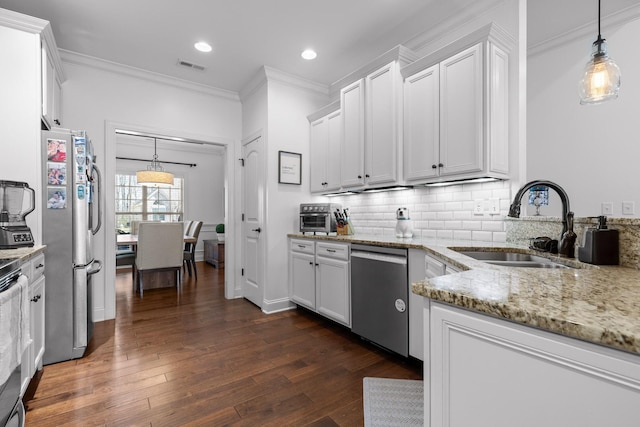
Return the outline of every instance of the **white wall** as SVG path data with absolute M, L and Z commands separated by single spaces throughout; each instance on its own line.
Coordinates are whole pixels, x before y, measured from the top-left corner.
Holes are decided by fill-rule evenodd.
M 289 308 L 288 286 L 287 234 L 298 230 L 298 211 L 300 202 L 308 202 L 311 198 L 309 188 L 309 123 L 306 116 L 328 104 L 327 88 L 269 68 L 265 66 L 256 76 L 246 94 L 242 96 L 243 108 L 243 141 L 249 142 L 255 136 L 260 135 L 265 151 L 264 167 L 266 183 L 265 188 L 265 205 L 262 248 L 264 256 L 260 262 L 264 267 L 264 294 L 262 308 L 267 313 Z M 278 155 L 279 150 L 302 154 L 301 176 L 303 185 L 278 184 Z
M 574 40 L 570 39 L 555 47 L 539 47 L 543 52 L 529 56 L 528 64 L 528 121 L 527 176 L 530 180 L 539 178 L 552 180 L 562 186 L 570 197 L 571 209 L 580 217 L 601 215 L 601 202 L 613 202 L 613 216 L 622 217 L 622 201 L 633 201 L 635 205 L 635 217 L 640 216 L 640 169 L 637 165 L 640 158 L 640 145 L 638 141 L 638 101 L 640 97 L 640 58 L 638 54 L 638 41 L 640 37 L 640 20 L 636 20 L 617 27 L 602 26 L 602 35 L 608 41 L 610 55 L 618 64 L 621 70 L 622 81 L 619 99 L 598 105 L 584 106 L 579 105 L 578 84 L 590 55 L 591 44 L 597 36 L 597 29 Z
M 266 221 L 268 232 L 266 244 L 267 264 L 265 298 L 267 312 L 288 307 L 288 245 L 287 233 L 298 230 L 299 204 L 310 200 L 310 172 L 309 143 L 310 133 L 307 115 L 326 105 L 328 100 L 327 92 L 321 94 L 320 87 L 305 87 L 304 82 L 298 82 L 271 70 L 268 76 L 268 113 L 267 195 L 267 210 Z M 301 185 L 284 184 L 278 183 L 278 151 L 287 151 L 301 154 Z
M 149 130 L 172 136 L 182 136 L 214 143 L 226 144 L 230 148 L 227 153 L 228 185 L 234 187 L 235 164 L 229 160 L 235 156 L 234 144 L 241 139 L 241 105 L 235 94 L 188 83 L 62 51 L 62 57 L 67 78 L 63 85 L 63 127 L 86 129 L 96 148 L 97 162 L 104 172 L 107 214 L 103 231 L 96 240 L 96 257 L 103 260 L 105 267 L 96 277 L 93 307 L 95 320 L 114 318 L 115 314 L 115 295 L 113 289 L 115 273 L 115 259 L 110 248 L 115 247 L 114 236 L 113 199 L 109 199 L 109 194 L 114 194 L 113 177 L 115 170 L 115 137 L 112 133 L 114 124 L 122 124 L 130 130 Z M 234 201 L 232 197 L 227 204 L 227 209 L 233 211 Z M 229 264 L 229 269 L 234 269 L 233 258 Z M 114 145 L 106 147 L 106 141 Z M 202 183 L 200 188 L 206 188 L 206 184 Z M 227 233 L 233 233 L 232 227 Z

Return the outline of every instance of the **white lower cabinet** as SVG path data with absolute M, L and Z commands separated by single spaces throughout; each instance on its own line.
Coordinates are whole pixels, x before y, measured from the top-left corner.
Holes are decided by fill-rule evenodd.
M 351 325 L 350 310 L 350 285 L 349 248 L 348 244 L 330 243 L 299 239 L 291 239 L 290 244 L 289 282 L 290 297 L 293 302 L 319 313 L 324 316 L 347 326 Z
M 296 303 L 312 310 L 316 310 L 315 271 L 315 242 L 307 240 L 296 240 L 290 240 L 289 284 L 289 292 L 291 300 Z
M 429 387 L 425 387 L 425 414 L 429 414 L 424 425 L 439 426 L 517 426 L 521 427 L 562 426 L 600 427 L 605 426 L 637 426 L 640 397 L 640 356 L 570 338 L 425 299 L 425 323 L 430 326 L 430 337 L 425 348 L 429 348 L 429 361 L 424 363 L 425 378 L 429 378 Z
M 30 382 L 36 371 L 42 369 L 42 360 L 44 352 L 45 320 L 45 299 L 44 254 L 39 254 L 22 265 L 23 274 L 28 277 L 29 282 L 28 286 L 29 310 L 29 330 L 30 340 L 25 351 L 24 351 L 21 363 L 21 397 L 25 393 Z
M 435 256 L 418 249 L 409 249 L 409 355 L 425 362 L 429 359 L 425 357 L 424 347 L 425 337 L 425 330 L 428 333 L 429 328 L 424 326 L 423 311 L 423 297 L 412 292 L 411 287 L 412 283 L 436 277 L 459 272 L 460 270 L 450 264 Z

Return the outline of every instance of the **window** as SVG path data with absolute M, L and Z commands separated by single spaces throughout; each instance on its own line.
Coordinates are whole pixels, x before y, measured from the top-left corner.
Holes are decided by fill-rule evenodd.
M 183 220 L 183 178 L 174 178 L 173 186 L 167 187 L 144 186 L 137 183 L 136 175 L 116 174 L 115 178 L 116 224 L 116 230 L 120 233 L 130 233 L 131 221 L 141 221 L 150 220 L 155 221 L 174 222 Z

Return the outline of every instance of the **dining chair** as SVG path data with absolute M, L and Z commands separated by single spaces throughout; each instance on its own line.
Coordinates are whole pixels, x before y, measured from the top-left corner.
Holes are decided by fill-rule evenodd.
M 135 279 L 135 252 L 130 245 L 123 245 L 121 246 L 117 246 L 116 251 L 116 266 L 131 266 L 132 279 Z M 116 234 L 123 234 L 125 233 L 117 229 Z
M 184 235 L 189 235 L 189 233 L 193 223 L 194 222 L 190 220 L 184 222 Z
M 144 275 L 150 272 L 167 271 L 175 271 L 176 284 L 179 289 L 181 288 L 181 271 L 183 260 L 184 226 L 182 222 L 167 223 L 153 222 L 143 222 L 139 224 L 138 235 L 138 241 L 135 266 L 137 271 L 136 280 L 141 297 L 143 296 L 144 282 Z
M 193 221 L 191 228 L 187 235 L 196 239 L 195 243 L 186 243 L 185 248 L 183 254 L 183 269 L 185 264 L 190 277 L 192 268 L 194 273 L 195 278 L 197 281 L 197 272 L 195 260 L 195 251 L 197 244 L 199 235 L 203 222 L 201 221 Z

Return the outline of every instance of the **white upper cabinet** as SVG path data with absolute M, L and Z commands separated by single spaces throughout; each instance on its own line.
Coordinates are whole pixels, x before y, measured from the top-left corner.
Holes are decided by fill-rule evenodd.
M 418 180 L 438 176 L 439 152 L 439 117 L 440 113 L 439 104 L 439 65 L 436 65 L 407 78 L 404 85 L 404 171 L 406 180 Z
M 365 158 L 365 179 L 367 185 L 382 184 L 393 184 L 397 181 L 398 121 L 399 108 L 397 91 L 401 84 L 397 63 L 395 61 L 367 76 L 365 85 L 366 93 L 366 109 Z
M 364 154 L 365 144 L 364 121 L 364 102 L 365 96 L 364 83 L 364 79 L 360 79 L 341 90 L 340 98 L 341 104 L 343 129 L 341 154 L 337 159 L 341 165 L 341 184 L 343 188 L 360 187 L 364 185 Z
M 481 171 L 483 156 L 483 125 L 482 84 L 483 78 L 481 45 L 478 44 L 442 62 L 440 66 L 440 151 L 438 168 L 441 175 L 456 175 Z
M 342 188 L 365 187 L 396 184 L 398 176 L 398 126 L 400 109 L 398 90 L 402 86 L 397 61 L 393 61 L 341 90 L 341 106 L 343 114 L 343 147 L 341 160 L 342 168 Z
M 311 143 L 310 152 L 311 157 L 310 168 L 311 173 L 310 184 L 311 192 L 318 193 L 337 191 L 340 187 L 340 176 L 341 172 L 340 168 L 339 155 L 341 147 L 342 133 L 342 123 L 340 109 L 316 120 L 310 123 L 311 131 L 310 139 Z
M 404 177 L 407 182 L 415 184 L 439 181 L 485 177 L 508 178 L 509 170 L 508 106 L 509 90 L 509 66 L 508 62 L 509 40 L 501 33 L 499 38 L 494 32 L 499 32 L 495 26 L 490 25 L 453 44 L 402 69 L 404 77 Z
M 51 48 L 49 43 L 43 34 L 41 42 L 42 44 L 41 50 L 42 84 L 42 103 L 41 112 L 43 121 L 48 128 L 57 127 L 61 126 L 62 106 L 61 98 L 62 94 L 62 88 L 60 74 L 55 66 L 57 55 Z

